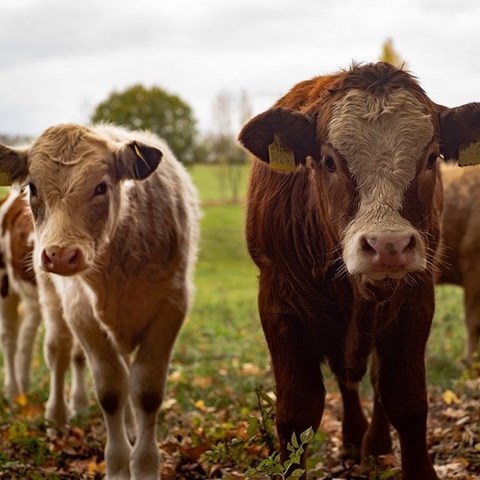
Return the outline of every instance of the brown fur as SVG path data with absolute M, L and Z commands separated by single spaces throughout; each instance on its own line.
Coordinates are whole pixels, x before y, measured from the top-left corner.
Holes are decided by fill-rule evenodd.
M 11 265 L 15 276 L 34 285 L 36 284 L 35 275 L 32 264 L 33 239 L 30 237 L 33 231 L 33 225 L 31 215 L 27 208 L 25 201 L 23 197 L 17 197 L 3 218 L 2 227 L 2 237 L 9 231 L 11 250 Z
M 478 346 L 480 335 L 480 261 L 480 219 L 478 212 L 480 201 L 480 167 L 464 168 L 444 165 L 442 169 L 442 176 L 444 187 L 444 208 L 442 225 L 443 253 L 439 283 L 449 283 L 462 286 L 464 290 L 465 321 L 467 332 L 467 338 L 465 352 L 465 360 L 469 364 L 479 358 Z
M 437 107 L 426 95 L 413 77 L 386 64 L 354 66 L 351 70 L 299 83 L 269 110 L 250 121 L 240 133 L 240 142 L 260 159 L 253 162 L 249 186 L 246 234 L 250 255 L 260 269 L 259 286 L 259 313 L 271 355 L 277 388 L 277 423 L 282 459 L 288 457 L 287 445 L 293 432 L 300 433 L 309 427 L 318 428 L 326 396 L 319 364 L 326 360 L 338 379 L 344 402 L 344 455 L 354 457 L 384 454 L 391 450 L 388 421 L 398 430 L 402 449 L 403 479 L 430 480 L 437 478 L 427 453 L 426 436 L 427 399 L 425 383 L 424 354 L 434 309 L 434 280 L 440 231 L 442 191 L 434 160 L 442 148 L 439 115 L 446 107 Z M 347 275 L 343 263 L 341 244 L 344 233 L 359 209 L 360 196 L 356 182 L 343 158 L 335 152 L 335 174 L 328 171 L 329 125 L 335 107 L 351 89 L 367 91 L 381 100 L 400 90 L 409 92 L 423 107 L 431 122 L 434 136 L 417 162 L 416 172 L 403 197 L 401 216 L 418 234 L 425 247 L 426 268 L 396 280 L 391 278 L 366 282 L 357 276 Z M 369 429 L 359 401 L 356 384 L 364 375 L 370 354 L 373 359 L 372 378 L 375 394 L 375 408 Z M 298 167 L 294 173 L 277 172 L 268 166 L 267 146 L 275 136 L 282 146 L 293 150 Z

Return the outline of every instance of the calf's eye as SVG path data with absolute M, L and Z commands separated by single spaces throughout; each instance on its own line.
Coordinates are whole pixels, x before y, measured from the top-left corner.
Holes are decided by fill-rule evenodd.
M 107 191 L 107 186 L 106 182 L 101 182 L 101 183 L 97 185 L 94 192 L 94 196 L 104 195 Z
M 28 186 L 29 188 L 30 195 L 33 197 L 37 196 L 37 190 L 36 186 L 32 183 L 30 182 Z

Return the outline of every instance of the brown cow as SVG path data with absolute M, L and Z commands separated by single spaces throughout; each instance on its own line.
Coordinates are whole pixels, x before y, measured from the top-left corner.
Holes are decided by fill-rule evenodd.
M 439 283 L 450 283 L 464 287 L 464 303 L 467 338 L 465 350 L 465 360 L 469 365 L 480 358 L 478 348 L 480 333 L 480 218 L 478 211 L 480 204 L 480 167 L 463 169 L 452 165 L 443 165 L 441 171 L 444 188 L 444 206 L 442 226 L 443 251 Z
M 308 428 L 318 429 L 324 408 L 325 392 L 320 365 L 325 360 L 337 377 L 344 402 L 343 437 L 345 455 L 354 457 L 385 454 L 391 451 L 389 422 L 397 429 L 401 443 L 403 479 L 428 480 L 437 478 L 428 454 L 426 439 L 427 398 L 425 379 L 424 353 L 434 310 L 434 286 L 442 196 L 437 167 L 438 155 L 454 160 L 462 146 L 480 138 L 480 104 L 450 109 L 434 104 L 410 74 L 386 64 L 353 65 L 349 70 L 299 83 L 267 111 L 253 118 L 241 131 L 239 140 L 255 157 L 250 178 L 246 232 L 249 251 L 259 270 L 259 313 L 271 355 L 277 390 L 277 428 L 282 458 L 288 457 L 287 445 L 294 431 L 297 435 Z M 375 397 L 372 421 L 369 427 L 359 401 L 357 384 L 366 371 L 369 354 L 373 357 L 371 374 Z M 300 464 L 305 468 L 305 454 Z
M 158 480 L 160 472 L 160 456 L 156 441 L 156 419 L 162 400 L 172 348 L 191 302 L 193 265 L 196 258 L 198 235 L 198 204 L 196 192 L 187 173 L 162 140 L 147 132 L 132 132 L 108 125 L 84 126 L 69 124 L 51 127 L 39 136 L 29 149 L 0 146 L 0 169 L 15 182 L 27 181 L 29 188 L 29 202 L 35 225 L 34 263 L 40 290 L 46 293 L 41 299 L 50 306 L 51 321 L 58 320 L 59 336 L 51 335 L 47 357 L 53 376 L 60 375 L 68 359 L 64 338 L 68 338 L 68 331 L 62 323 L 62 311 L 69 327 L 80 341 L 88 359 L 106 426 L 107 438 L 105 453 L 108 480 Z M 129 401 L 134 404 L 137 423 L 135 444 L 131 447 L 126 419 Z

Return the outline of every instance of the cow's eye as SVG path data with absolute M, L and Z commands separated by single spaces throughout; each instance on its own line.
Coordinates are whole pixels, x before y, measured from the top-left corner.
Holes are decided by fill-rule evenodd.
M 28 186 L 29 186 L 29 191 L 31 196 L 33 197 L 37 196 L 37 189 L 35 185 L 31 182 L 30 182 Z
M 438 158 L 437 154 L 432 154 L 428 157 L 427 161 L 426 166 L 427 169 L 431 169 L 436 165 L 437 159 Z
M 335 160 L 330 156 L 325 156 L 323 160 L 323 163 L 325 167 L 328 171 L 332 173 L 335 172 L 337 167 L 336 164 Z
M 101 183 L 97 185 L 94 192 L 94 196 L 104 195 L 107 191 L 107 186 L 106 182 L 101 182 Z

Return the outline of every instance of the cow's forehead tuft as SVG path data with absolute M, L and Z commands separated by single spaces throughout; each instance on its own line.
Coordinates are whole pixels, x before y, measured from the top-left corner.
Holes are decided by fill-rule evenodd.
M 329 127 L 329 141 L 336 150 L 342 154 L 352 175 L 356 180 L 362 205 L 371 204 L 375 199 L 396 209 L 400 209 L 403 196 L 408 186 L 414 179 L 420 162 L 424 160 L 425 150 L 432 141 L 434 134 L 434 124 L 426 106 L 406 89 L 400 89 L 383 96 L 374 95 L 363 90 L 351 90 L 335 105 Z
M 398 154 L 416 157 L 431 141 L 434 134 L 434 124 L 426 106 L 407 90 L 401 89 L 384 96 L 375 95 L 363 90 L 352 89 L 334 105 L 328 128 L 328 135 L 330 144 L 346 157 L 348 163 L 355 163 L 355 157 L 376 154 L 379 150 L 396 158 Z

